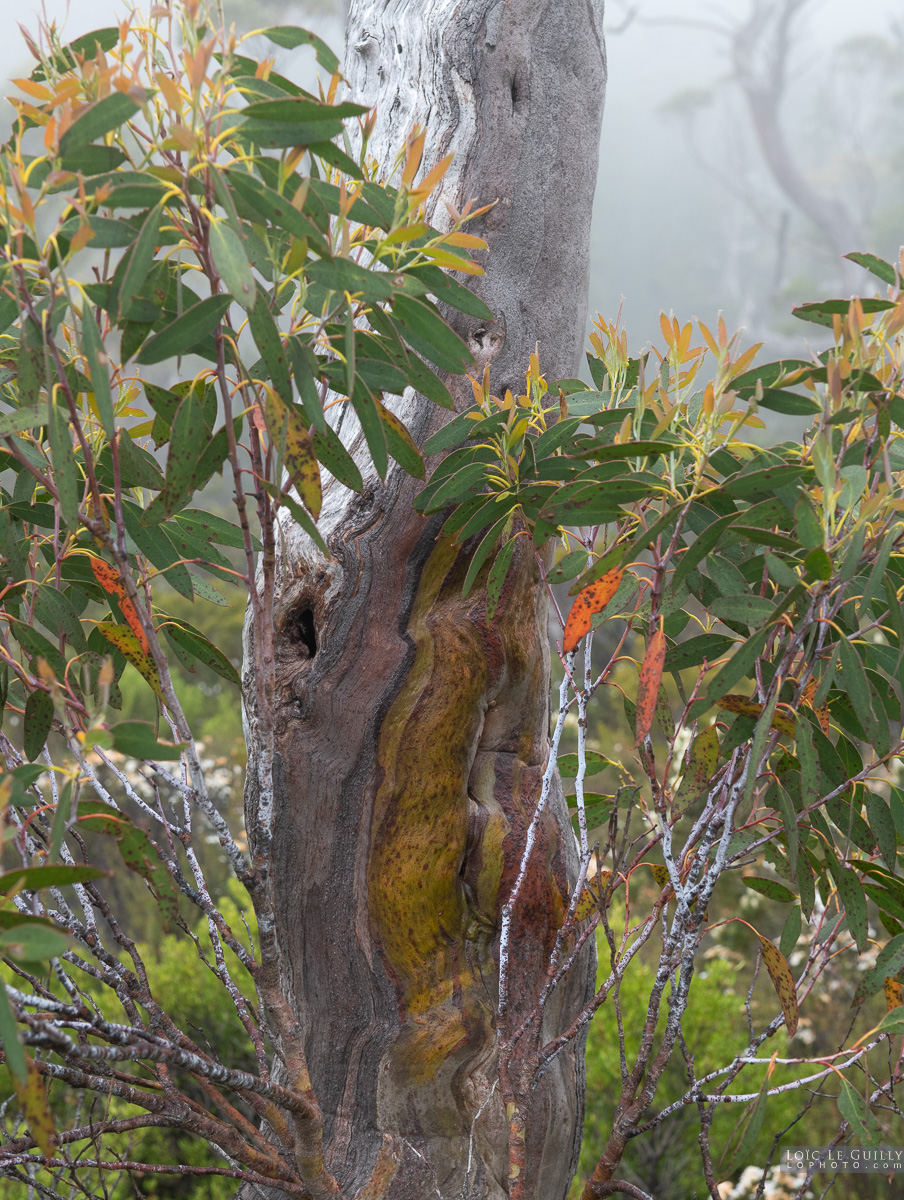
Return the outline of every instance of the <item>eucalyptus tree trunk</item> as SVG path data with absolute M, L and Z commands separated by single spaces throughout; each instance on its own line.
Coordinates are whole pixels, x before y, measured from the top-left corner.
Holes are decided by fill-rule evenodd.
M 497 1084 L 496 1031 L 499 914 L 514 880 L 548 756 L 549 666 L 546 601 L 529 548 L 513 565 L 496 618 L 487 628 L 483 586 L 460 598 L 470 551 L 438 538 L 442 518 L 422 519 L 410 508 L 419 484 L 393 469 L 384 484 L 371 474 L 361 497 L 331 483 L 319 524 L 333 556 L 327 561 L 295 526 L 286 526 L 278 582 L 276 789 L 269 832 L 283 983 L 305 1031 L 312 1086 L 324 1114 L 327 1164 L 349 1199 L 501 1198 L 508 1192 L 507 1120 Z M 370 152 L 390 165 L 416 122 L 426 128 L 425 170 L 451 149 L 456 155 L 432 218 L 438 226 L 449 219 L 443 201 L 497 203 L 470 228 L 487 239 L 486 276 L 470 283 L 497 316 L 493 324 L 454 314 L 450 319 L 482 365 L 491 362 L 492 391 L 521 390 L 529 355 L 539 342 L 541 366 L 550 380 L 576 373 L 587 313 L 589 231 L 606 75 L 600 0 L 352 0 L 344 68 L 354 99 L 378 106 Z M 515 916 L 511 986 L 514 1020 L 533 1009 L 576 871 L 576 848 L 561 790 L 557 785 Z M 575 1167 L 583 1116 L 583 1054 L 578 1046 L 555 1060 L 533 1093 L 527 1132 L 526 1195 L 539 1200 L 563 1199 Z M 543 1040 L 568 1025 L 591 988 L 594 964 L 589 953 L 545 1011 Z M 423 439 L 449 415 L 412 395 L 394 406 L 418 440 Z M 245 804 L 252 843 L 263 811 L 250 784 Z M 459 408 L 473 403 L 469 381 L 449 380 Z M 251 761 L 262 745 L 253 710 L 247 713 Z M 529 1056 L 537 1040 L 525 1037 L 520 1053 Z M 355 430 L 343 427 L 342 438 L 354 446 Z

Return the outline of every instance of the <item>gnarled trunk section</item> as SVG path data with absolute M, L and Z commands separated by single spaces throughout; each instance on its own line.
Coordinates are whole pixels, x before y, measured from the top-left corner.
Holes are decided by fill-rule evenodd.
M 442 518 L 422 519 L 411 510 L 418 483 L 394 469 L 384 483 L 369 477 L 362 497 L 330 484 L 320 525 L 334 558 L 327 561 L 295 526 L 286 528 L 279 577 L 276 784 L 270 830 L 282 977 L 306 1034 L 311 1081 L 324 1114 L 328 1166 L 349 1198 L 380 1200 L 505 1196 L 508 1171 L 507 1122 L 497 1083 L 498 917 L 514 880 L 548 756 L 549 675 L 546 601 L 524 538 L 489 629 L 482 586 L 460 597 L 470 553 L 438 538 Z M 586 316 L 589 230 L 605 79 L 601 2 L 586 0 L 372 0 L 351 5 L 345 70 L 355 99 L 378 107 L 371 153 L 390 164 L 415 122 L 427 128 L 425 169 L 454 149 L 442 196 L 460 208 L 470 197 L 496 206 L 471 227 L 489 241 L 486 277 L 470 282 L 497 316 L 493 325 L 456 314 L 451 320 L 482 364 L 490 360 L 494 393 L 518 387 L 536 342 L 548 379 L 576 373 Z M 535 1005 L 576 870 L 577 852 L 560 788 L 543 823 L 515 920 L 511 988 L 514 1023 Z M 556 1059 L 533 1093 L 527 1132 L 527 1194 L 540 1200 L 564 1198 L 576 1161 L 583 1114 L 582 1057 L 577 1049 Z M 590 954 L 545 1009 L 543 1040 L 568 1024 L 593 982 Z M 410 396 L 394 407 L 420 440 L 445 419 L 428 401 Z M 245 802 L 252 840 L 263 813 L 251 782 Z M 450 381 L 460 408 L 473 402 L 468 380 Z M 248 711 L 251 760 L 259 744 L 254 711 Z M 540 1030 L 520 1042 L 516 1054 L 530 1055 Z

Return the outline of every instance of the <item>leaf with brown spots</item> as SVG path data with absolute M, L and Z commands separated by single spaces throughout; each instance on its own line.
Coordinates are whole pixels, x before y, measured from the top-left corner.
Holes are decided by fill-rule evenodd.
M 659 627 L 649 640 L 640 672 L 638 692 L 635 710 L 635 747 L 644 742 L 649 735 L 656 709 L 666 652 L 666 637 L 661 618 Z
M 794 980 L 789 964 L 779 949 L 769 940 L 757 933 L 764 961 L 783 1010 L 789 1037 L 793 1037 L 798 1027 L 798 1002 Z
M 756 718 L 760 716 L 764 706 L 748 697 L 737 694 L 726 694 L 717 703 L 718 707 L 738 715 Z M 771 722 L 773 728 L 790 736 L 795 736 L 796 730 L 796 723 L 795 718 L 777 708 Z
M 96 626 L 105 639 L 117 648 L 145 679 L 159 698 L 164 701 L 161 683 L 157 667 L 150 655 L 143 650 L 141 642 L 131 628 L 109 622 L 97 622 Z
M 593 614 L 601 611 L 616 593 L 623 575 L 623 569 L 610 569 L 598 580 L 581 591 L 577 596 L 567 619 L 564 630 L 563 647 L 565 655 L 575 650 L 580 640 L 590 631 Z
M 895 979 L 887 976 L 884 981 L 884 990 L 887 1008 L 889 1012 L 897 1008 L 904 1006 L 904 990 L 902 990 L 902 984 Z
M 687 767 L 673 801 L 673 815 L 681 815 L 704 795 L 718 766 L 719 752 L 718 733 L 714 725 L 701 730 L 692 744 Z
M 116 597 L 124 618 L 137 639 L 140 649 L 145 656 L 149 656 L 149 644 L 136 608 L 126 592 L 125 586 L 117 570 L 104 560 L 92 556 L 90 560 L 92 570 L 97 581 L 107 594 Z
M 583 921 L 599 910 L 599 896 L 589 887 L 585 885 L 577 902 L 574 915 L 575 921 Z M 598 876 L 601 889 L 605 891 L 611 877 L 611 871 L 601 871 Z
M 301 411 L 297 406 L 285 404 L 279 395 L 272 389 L 267 389 L 265 420 L 270 434 L 276 447 L 283 453 L 283 460 L 290 479 L 304 505 L 316 521 L 320 513 L 322 501 L 322 490 L 320 470 L 313 442 Z
M 655 882 L 660 889 L 668 885 L 670 881 L 668 869 L 664 864 L 647 864 L 649 867 Z

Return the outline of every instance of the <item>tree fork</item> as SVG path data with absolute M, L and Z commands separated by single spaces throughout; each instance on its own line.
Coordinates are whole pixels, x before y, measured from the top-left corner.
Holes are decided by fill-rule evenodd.
M 261 829 L 254 764 L 263 747 L 253 709 L 253 644 L 246 634 L 246 703 L 250 708 L 246 814 L 252 846 L 272 840 L 266 870 L 275 904 L 280 978 L 304 1032 L 312 1087 L 323 1115 L 326 1165 L 348 1198 L 504 1197 L 509 1189 L 509 1121 L 497 1079 L 498 930 L 501 911 L 515 879 L 548 754 L 549 671 L 546 600 L 527 541 L 512 567 L 495 620 L 486 627 L 484 586 L 460 596 L 469 554 L 438 538 L 443 518 L 422 519 L 410 508 L 418 484 L 392 468 L 384 484 L 365 471 L 365 494 L 355 497 L 333 482 L 326 490 L 320 525 L 333 557 L 326 560 L 295 525 L 285 526 L 277 580 L 277 678 L 273 813 Z M 439 228 L 449 221 L 442 200 L 460 209 L 470 199 L 495 207 L 468 227 L 489 242 L 485 276 L 468 282 L 497 316 L 493 324 L 455 314 L 449 318 L 482 366 L 491 362 L 492 391 L 518 390 L 535 343 L 548 379 L 576 373 L 586 317 L 590 221 L 606 75 L 601 0 L 442 0 L 420 7 L 397 0 L 351 4 L 345 71 L 354 99 L 378 107 L 369 153 L 390 165 L 416 124 L 426 129 L 424 171 L 452 150 L 456 153 L 431 218 Z M 577 870 L 576 849 L 561 789 L 557 784 L 540 827 L 513 924 L 510 1021 L 516 1029 L 535 1007 Z M 531 1094 L 518 1097 L 525 1113 L 524 1168 L 518 1194 L 544 1200 L 565 1196 L 579 1148 L 583 1110 L 583 1052 L 575 1045 L 557 1057 Z M 508 1077 L 531 1080 L 529 1054 L 569 1025 L 593 986 L 593 962 L 589 952 L 543 1008 L 542 1029 L 519 1041 Z M 407 397 L 393 407 L 421 442 L 445 417 L 422 397 Z M 469 382 L 449 380 L 459 410 L 473 402 Z

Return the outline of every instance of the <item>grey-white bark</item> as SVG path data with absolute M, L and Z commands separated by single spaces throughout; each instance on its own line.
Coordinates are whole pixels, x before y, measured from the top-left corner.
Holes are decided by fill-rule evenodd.
M 334 558 L 326 561 L 296 527 L 287 527 L 280 567 L 277 642 L 278 723 L 271 861 L 285 988 L 305 1029 L 311 1081 L 324 1114 L 327 1164 L 350 1199 L 389 1200 L 466 1197 L 494 1200 L 507 1194 L 506 1119 L 495 1081 L 499 914 L 516 869 L 547 759 L 549 672 L 545 600 L 530 553 L 515 562 L 496 620 L 486 628 L 483 589 L 460 599 L 469 554 L 436 539 L 442 521 L 420 519 L 410 508 L 418 485 L 397 470 L 383 484 L 371 477 L 361 498 L 331 483 L 320 522 Z M 455 314 L 451 319 L 481 364 L 490 360 L 494 393 L 518 387 L 536 342 L 547 379 L 573 375 L 578 367 L 586 317 L 590 222 L 606 74 L 601 0 L 352 0 L 344 68 L 354 98 L 378 108 L 371 151 L 390 164 L 416 122 L 427 129 L 424 170 L 452 149 L 456 155 L 441 196 L 459 207 L 470 198 L 497 205 L 472 228 L 489 242 L 485 277 L 469 282 L 497 316 L 492 325 Z M 513 947 L 513 1014 L 532 1009 L 576 868 L 576 852 L 561 789 L 557 788 L 519 908 Z M 581 1052 L 561 1054 L 535 1090 L 528 1128 L 528 1196 L 544 1200 L 564 1198 L 576 1163 L 584 1107 Z M 519 1054 L 568 1024 L 592 985 L 593 963 L 587 955 Z M 431 403 L 410 395 L 395 408 L 420 440 L 445 417 Z M 250 710 L 247 817 L 253 845 L 262 813 L 253 783 L 259 731 Z M 469 382 L 449 381 L 460 408 L 472 402 Z M 438 203 L 432 219 L 448 219 Z

